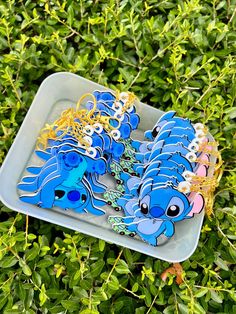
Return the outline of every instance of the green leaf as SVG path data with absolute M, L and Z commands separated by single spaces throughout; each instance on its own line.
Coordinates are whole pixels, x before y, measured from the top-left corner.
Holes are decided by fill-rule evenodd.
M 1 293 L 0 296 L 0 310 L 3 308 L 7 301 L 8 295 L 4 293 Z
M 30 249 L 26 251 L 25 256 L 26 261 L 31 261 L 33 260 L 38 256 L 40 249 L 38 244 L 34 242 L 33 244 L 33 248 Z
M 52 299 L 56 299 L 60 301 L 61 300 L 65 298 L 66 298 L 66 297 L 68 294 L 69 293 L 65 290 L 61 290 L 54 288 L 50 288 L 52 289 L 48 289 L 46 293 L 49 298 Z
M 181 303 L 178 303 L 178 307 L 179 309 L 181 314 L 188 314 L 189 313 L 189 309 L 188 308 L 185 304 Z
M 4 257 L 0 262 L 0 267 L 3 268 L 9 268 L 15 265 L 18 261 L 18 259 L 14 256 L 7 256 L 9 257 Z
M 80 304 L 78 302 L 71 300 L 62 300 L 61 303 L 64 308 L 69 311 L 78 311 L 80 307 Z
M 132 286 L 132 292 L 137 292 L 139 288 L 139 284 L 137 282 L 133 284 L 135 285 Z
M 216 292 L 216 291 L 212 289 L 211 291 L 210 289 L 211 297 L 214 301 L 218 303 L 222 303 L 222 299 L 219 294 L 219 293 Z
M 101 261 L 98 261 L 92 264 L 91 267 L 90 275 L 93 277 L 97 277 L 102 271 L 103 267 L 104 267 L 105 263 L 103 260 L 99 260 Z
M 108 287 L 113 290 L 118 290 L 120 286 L 118 279 L 113 275 L 112 274 L 111 279 L 108 283 Z
M 32 275 L 32 272 L 30 268 L 27 264 L 23 263 L 22 266 L 21 265 L 23 271 L 25 275 L 30 276 Z
M 206 288 L 203 288 L 199 289 L 197 293 L 196 292 L 194 296 L 197 298 L 199 298 L 205 295 L 208 291 L 208 289 Z
M 121 259 L 115 268 L 116 272 L 120 274 L 128 274 L 130 271 L 128 266 L 126 262 L 122 260 Z
M 82 314 L 99 314 L 99 312 L 95 310 L 90 309 L 87 309 L 83 310 L 79 313 Z
M 217 257 L 217 259 L 215 261 L 216 265 L 220 267 L 220 268 L 225 270 L 228 271 L 229 269 L 226 262 L 219 257 Z
M 104 240 L 99 239 L 99 249 L 101 252 L 104 251 L 105 246 L 106 244 Z
M 24 304 L 25 302 L 25 307 L 26 309 L 30 309 L 32 305 L 34 297 L 34 289 L 32 288 L 28 289 L 27 288 L 25 301 Z

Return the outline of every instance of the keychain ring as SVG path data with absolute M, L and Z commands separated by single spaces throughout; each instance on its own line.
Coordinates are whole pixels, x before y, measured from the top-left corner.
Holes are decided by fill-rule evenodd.
M 89 93 L 85 93 L 87 94 L 82 95 L 80 99 L 78 101 L 76 105 L 76 111 L 80 111 L 79 110 L 81 103 L 85 98 L 90 96 L 91 98 L 92 96 L 94 106 L 93 107 L 89 112 L 89 116 L 92 116 L 96 109 L 96 105 L 97 103 L 96 99 L 94 95 Z

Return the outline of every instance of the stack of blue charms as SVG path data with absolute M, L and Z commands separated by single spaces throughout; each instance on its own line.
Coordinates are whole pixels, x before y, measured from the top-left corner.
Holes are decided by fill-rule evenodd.
M 162 235 L 168 238 L 173 236 L 175 222 L 191 218 L 203 209 L 206 198 L 206 189 L 213 184 L 208 175 L 208 171 L 211 164 L 210 157 L 215 154 L 215 142 L 209 142 L 206 127 L 199 123 L 193 124 L 190 120 L 176 117 L 175 112 L 169 112 L 163 115 L 152 129 L 145 132 L 145 141 L 132 140 L 131 132 L 137 129 L 140 120 L 135 108 L 136 97 L 131 93 L 119 93 L 115 94 L 105 91 L 94 91 L 93 93 L 84 95 L 77 104 L 77 108 L 70 108 L 64 111 L 58 119 L 51 125 L 47 125 L 40 134 L 35 153 L 42 161 L 41 166 L 30 166 L 25 169 L 29 174 L 23 177 L 18 185 L 18 189 L 25 192 L 19 196 L 22 201 L 44 208 L 52 208 L 56 206 L 65 210 L 73 210 L 77 213 L 88 213 L 99 216 L 105 214 L 103 206 L 107 204 L 113 207 L 121 215 L 109 216 L 108 221 L 115 232 L 122 235 L 137 236 L 144 241 L 154 246 L 158 246 L 158 238 Z M 101 177 L 107 173 L 116 179 L 117 190 L 109 190 L 101 181 Z M 81 110 L 80 105 L 84 99 L 86 106 Z M 93 101 L 85 100 L 89 95 Z

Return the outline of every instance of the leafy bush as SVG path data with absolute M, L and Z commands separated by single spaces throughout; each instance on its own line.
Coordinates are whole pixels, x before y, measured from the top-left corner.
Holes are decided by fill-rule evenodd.
M 235 154 L 235 134 L 236 64 L 234 54 L 236 50 L 236 0 L 168 0 L 159 1 L 151 0 L 82 0 L 78 1 L 68 0 L 30 0 L 24 1 L 10 0 L 0 2 L 0 51 L 0 69 L 1 73 L 0 84 L 1 150 L 0 159 L 3 160 L 41 82 L 49 75 L 57 71 L 69 71 L 116 89 L 134 91 L 143 101 L 163 110 L 174 109 L 182 116 L 207 123 L 212 133 L 219 143 L 224 163 L 224 174 L 216 194 L 214 212 L 211 219 L 205 218 L 198 247 L 193 256 L 183 263 L 183 284 L 176 285 L 174 275 L 169 275 L 166 283 L 161 280 L 160 275 L 170 264 L 97 239 L 16 213 L 2 206 L 0 228 L 0 313 L 78 313 L 85 314 L 108 313 L 183 313 L 235 313 L 236 256 L 235 197 L 236 193 Z

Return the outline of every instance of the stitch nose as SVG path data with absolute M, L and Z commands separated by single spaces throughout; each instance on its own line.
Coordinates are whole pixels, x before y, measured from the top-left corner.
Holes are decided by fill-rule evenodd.
M 164 210 L 162 208 L 155 206 L 150 209 L 150 213 L 153 217 L 157 218 L 163 215 L 164 214 Z
M 79 200 L 80 199 L 80 195 L 79 191 L 75 190 L 71 191 L 70 191 L 67 196 L 69 200 L 74 202 Z

